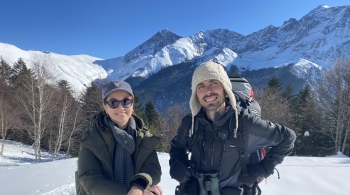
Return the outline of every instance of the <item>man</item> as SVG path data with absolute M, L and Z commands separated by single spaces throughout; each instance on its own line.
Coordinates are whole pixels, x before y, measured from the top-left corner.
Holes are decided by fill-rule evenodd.
M 184 117 L 176 135 L 171 142 L 170 155 L 170 176 L 181 183 L 180 194 L 197 195 L 239 195 L 242 191 L 241 187 L 243 183 L 250 186 L 260 177 L 267 177 L 273 173 L 275 166 L 281 163 L 286 155 L 292 151 L 295 138 L 295 133 L 289 128 L 263 120 L 253 114 L 249 114 L 244 108 L 236 108 L 236 100 L 232 90 L 232 86 L 229 77 L 222 66 L 212 61 L 199 65 L 194 72 L 192 79 L 192 94 L 190 100 L 190 104 L 191 114 Z M 261 162 L 254 164 L 246 164 L 249 159 L 249 154 L 266 146 L 271 146 L 272 148 Z M 189 153 L 191 153 L 191 158 L 188 160 Z

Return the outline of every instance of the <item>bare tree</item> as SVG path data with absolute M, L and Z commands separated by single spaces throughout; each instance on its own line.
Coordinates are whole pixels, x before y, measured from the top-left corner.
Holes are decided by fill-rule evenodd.
M 8 63 L 0 56 L 0 111 L 1 129 L 0 133 L 2 140 L 0 152 L 0 155 L 2 155 L 4 150 L 5 142 L 7 138 L 7 133 L 12 124 L 11 119 L 13 120 L 11 109 L 11 90 L 9 86 L 9 82 L 11 75 L 12 70 Z
M 161 125 L 162 133 L 161 131 L 162 144 L 162 148 L 165 152 L 169 152 L 171 139 L 176 135 L 177 130 L 181 123 L 182 119 L 185 115 L 189 113 L 189 111 L 185 111 L 180 105 L 175 105 L 173 106 L 168 108 L 166 112 L 162 115 L 161 120 Z
M 324 132 L 328 135 L 334 140 L 335 146 L 335 152 L 339 151 L 344 152 L 350 129 L 349 123 L 350 117 L 350 60 L 339 59 L 335 63 L 333 67 L 329 68 L 326 72 L 324 80 L 320 84 L 317 90 L 319 94 L 319 99 L 322 107 L 324 111 L 325 124 Z
M 23 108 L 28 119 L 30 123 L 26 129 L 28 131 L 29 135 L 34 142 L 33 146 L 35 153 L 35 159 L 37 163 L 41 161 L 41 155 L 40 151 L 41 147 L 41 140 L 44 132 L 46 128 L 44 121 L 45 121 L 45 114 L 50 108 L 51 104 L 51 100 L 54 90 L 54 89 L 50 84 L 54 83 L 54 78 L 51 72 L 52 68 L 52 63 L 50 55 L 33 55 L 32 58 L 32 63 L 33 67 L 32 70 L 34 76 L 27 75 L 27 79 L 23 79 L 23 83 L 18 95 L 19 101 Z
M 54 159 L 57 159 L 59 151 L 61 148 L 62 142 L 64 138 L 64 136 L 68 127 L 68 123 L 70 112 L 70 110 L 69 110 L 73 104 L 74 100 L 71 94 L 67 88 L 62 87 L 59 91 L 60 95 L 60 100 L 61 98 L 60 105 L 60 114 L 58 122 L 58 132 L 54 149 Z
M 255 99 L 256 99 L 259 104 L 261 108 L 261 118 L 272 121 L 273 122 L 282 124 L 289 127 L 292 127 L 292 114 L 290 109 L 289 102 L 279 94 L 276 91 L 266 89 L 262 91 L 256 91 Z
M 4 148 L 5 146 L 5 142 L 7 138 L 7 135 L 8 131 L 12 126 L 13 128 L 13 119 L 16 117 L 13 117 L 14 112 L 11 112 L 11 101 L 10 103 L 11 97 L 10 88 L 3 82 L 2 82 L 0 78 L 0 110 L 1 130 L 1 136 L 2 140 L 0 152 L 0 155 L 3 155 Z
M 69 155 L 69 151 L 72 137 L 76 129 L 78 121 L 80 118 L 79 116 L 81 111 L 80 106 L 81 106 L 73 96 L 73 92 L 68 82 L 61 80 L 59 83 L 59 88 L 58 93 L 56 96 L 57 104 L 56 108 L 58 116 L 57 117 L 57 131 L 55 135 L 54 159 L 58 159 L 59 152 L 62 148 L 64 144 L 68 145 L 67 148 L 67 155 Z
M 67 156 L 70 155 L 70 151 L 72 139 L 73 134 L 74 134 L 77 127 L 77 126 L 79 119 L 81 119 L 80 115 L 81 113 L 81 105 L 77 103 L 75 109 L 76 107 L 75 112 L 74 119 L 72 129 L 70 133 L 67 141 L 68 143 L 66 154 Z
M 345 124 L 345 130 L 342 149 L 342 153 L 344 153 L 346 146 L 347 148 L 347 143 L 349 143 L 350 137 L 350 71 L 344 75 L 344 79 L 347 86 L 347 90 L 344 92 L 346 105 L 346 110 L 345 119 L 346 117 Z M 350 60 L 348 60 L 347 63 L 349 67 L 348 70 L 350 70 Z

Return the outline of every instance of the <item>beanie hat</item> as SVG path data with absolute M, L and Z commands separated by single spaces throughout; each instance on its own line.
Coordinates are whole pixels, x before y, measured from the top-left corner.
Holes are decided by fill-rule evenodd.
M 192 81 L 192 92 L 190 100 L 190 107 L 192 115 L 192 126 L 189 134 L 190 138 L 193 133 L 194 123 L 194 116 L 197 115 L 200 110 L 201 110 L 202 106 L 199 102 L 196 93 L 196 88 L 199 83 L 205 80 L 212 79 L 214 79 L 220 81 L 228 97 L 232 107 L 235 111 L 236 125 L 234 131 L 234 136 L 236 137 L 238 125 L 238 115 L 236 105 L 236 100 L 234 95 L 232 91 L 232 85 L 230 80 L 227 74 L 222 65 L 219 64 L 213 61 L 210 61 L 203 63 L 196 68 L 193 74 Z

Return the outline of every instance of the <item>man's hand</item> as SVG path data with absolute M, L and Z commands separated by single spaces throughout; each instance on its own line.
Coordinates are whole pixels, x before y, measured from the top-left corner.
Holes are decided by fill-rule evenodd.
M 243 183 L 250 185 L 253 185 L 256 180 L 260 177 L 265 177 L 265 178 L 273 174 L 274 166 L 273 162 L 271 160 L 265 159 L 256 164 L 249 164 L 245 165 L 247 166 L 248 175 L 246 176 L 245 177 L 241 171 L 241 173 L 238 179 Z
M 141 187 L 137 186 L 132 186 L 127 195 L 143 195 L 143 189 L 142 191 Z
M 248 175 L 244 176 L 242 172 L 241 173 L 239 176 L 238 180 L 245 184 L 249 185 L 251 186 L 257 179 L 259 177 L 263 176 L 265 171 L 263 165 L 262 165 L 258 163 L 256 164 L 249 164 L 245 165 L 247 166 Z
M 153 186 L 149 187 L 144 190 L 144 194 L 142 195 L 146 195 L 145 192 L 151 192 L 151 195 L 162 195 L 162 190 L 160 186 Z
M 136 186 L 132 186 L 127 195 L 162 195 L 162 190 L 160 186 L 153 186 L 149 187 L 144 190 L 143 191 L 141 187 L 134 185 Z
M 181 183 L 185 183 L 190 180 L 189 179 L 191 175 L 191 172 L 189 168 L 183 163 L 179 160 L 176 160 L 175 162 L 171 164 L 170 169 L 170 173 L 171 177 Z

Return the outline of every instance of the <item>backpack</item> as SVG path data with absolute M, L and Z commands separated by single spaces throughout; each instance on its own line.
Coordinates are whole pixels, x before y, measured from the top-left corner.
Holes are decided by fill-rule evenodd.
M 239 106 L 249 110 L 247 111 L 249 112 L 260 117 L 261 115 L 261 110 L 260 106 L 257 101 L 253 98 L 254 94 L 254 92 L 251 86 L 247 80 L 245 78 L 241 77 L 230 77 L 230 79 L 232 86 L 232 90 L 235 95 L 238 104 Z
M 230 77 L 230 79 L 232 86 L 232 90 L 235 95 L 237 103 L 237 105 L 244 108 L 248 110 L 248 112 L 258 116 L 261 117 L 261 108 L 257 101 L 253 98 L 254 96 L 254 92 L 252 88 L 247 79 L 244 78 L 239 76 L 234 76 L 236 77 Z M 266 157 L 266 152 L 265 148 L 261 148 L 261 150 L 258 150 L 250 154 L 249 160 L 249 164 L 252 164 L 257 163 L 264 159 L 265 155 Z M 259 187 L 258 188 L 258 183 L 262 182 L 264 178 L 259 178 L 256 183 L 256 187 L 261 194 L 261 191 Z

